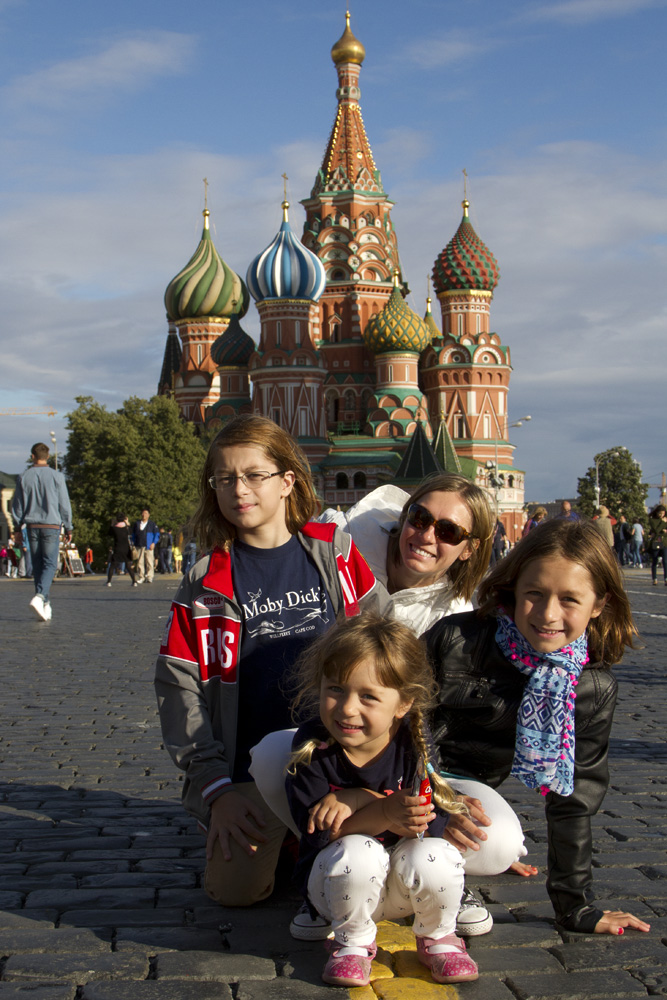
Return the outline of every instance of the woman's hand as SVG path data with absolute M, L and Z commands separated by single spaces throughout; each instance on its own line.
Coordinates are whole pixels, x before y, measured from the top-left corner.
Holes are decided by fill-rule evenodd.
M 624 928 L 629 927 L 644 932 L 650 931 L 650 925 L 629 913 L 621 911 L 604 911 L 604 915 L 598 922 L 595 927 L 595 933 L 600 934 L 622 935 L 624 932 Z
M 382 801 L 382 810 L 387 823 L 387 828 L 401 837 L 410 837 L 414 838 L 425 833 L 428 828 L 428 824 L 436 818 L 435 808 L 432 802 L 428 802 L 426 796 L 413 795 L 405 790 L 385 796 Z
M 480 800 L 466 795 L 457 795 L 457 800 L 465 803 L 469 811 L 469 815 L 461 814 L 450 814 L 447 825 L 442 837 L 464 854 L 467 849 L 479 851 L 479 841 L 487 841 L 487 835 L 481 827 L 490 826 L 492 822 L 484 810 Z
M 538 868 L 532 865 L 526 864 L 520 861 L 515 861 L 510 866 L 508 870 L 514 872 L 523 877 L 533 876 L 538 874 Z
M 212 859 L 215 842 L 219 841 L 224 861 L 231 861 L 230 840 L 234 840 L 248 855 L 252 856 L 258 848 L 249 842 L 248 837 L 260 843 L 265 843 L 267 839 L 258 828 L 266 825 L 263 812 L 258 806 L 236 790 L 232 790 L 222 795 L 213 802 L 206 846 L 206 860 Z

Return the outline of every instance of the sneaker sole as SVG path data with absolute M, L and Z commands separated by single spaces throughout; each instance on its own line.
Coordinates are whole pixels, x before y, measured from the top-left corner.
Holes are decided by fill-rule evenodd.
M 315 926 L 311 927 L 304 927 L 291 922 L 289 930 L 291 937 L 296 940 L 305 941 L 312 941 L 325 940 L 333 938 L 333 931 L 329 925 L 319 927 Z
M 468 923 L 456 923 L 456 934 L 461 937 L 478 936 L 486 934 L 490 932 L 493 926 L 493 919 L 490 914 L 485 920 Z

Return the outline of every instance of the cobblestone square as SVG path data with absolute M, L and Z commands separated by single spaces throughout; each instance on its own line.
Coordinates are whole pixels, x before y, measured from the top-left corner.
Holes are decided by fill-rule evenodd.
M 213 905 L 202 890 L 204 841 L 180 806 L 181 779 L 162 747 L 153 686 L 154 660 L 178 578 L 156 576 L 154 584 L 133 590 L 126 578 L 117 578 L 109 590 L 101 574 L 93 578 L 56 581 L 52 593 L 53 621 L 42 624 L 29 611 L 32 581 L 0 579 L 3 726 L 0 735 L 0 1000 L 28 997 L 32 1000 L 200 1000 L 234 998 L 309 1000 L 344 994 L 321 984 L 322 944 L 293 941 L 287 929 L 299 901 L 285 874 L 269 902 L 238 912 Z M 473 1000 L 567 1000 L 667 995 L 667 766 L 665 653 L 667 636 L 667 588 L 652 588 L 648 571 L 628 571 L 626 581 L 642 640 L 615 670 L 621 685 L 611 744 L 609 793 L 594 824 L 596 895 L 610 907 L 629 909 L 653 924 L 650 935 L 628 932 L 621 939 L 557 933 L 544 884 L 545 828 L 539 797 L 512 781 L 503 787 L 525 825 L 530 860 L 541 867 L 538 878 L 524 879 L 507 874 L 471 882 L 487 902 L 496 922 L 492 933 L 469 941 L 481 971 L 478 982 L 447 988 L 399 972 L 413 967 L 410 953 L 397 946 L 406 928 L 385 928 L 387 963 L 373 990 L 357 991 L 358 998 L 440 997 Z

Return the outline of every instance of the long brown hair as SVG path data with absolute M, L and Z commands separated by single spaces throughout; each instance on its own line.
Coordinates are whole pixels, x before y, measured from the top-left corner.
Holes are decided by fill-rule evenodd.
M 319 715 L 320 691 L 323 677 L 344 683 L 363 660 L 372 659 L 379 685 L 399 691 L 403 702 L 412 704 L 407 714 L 415 753 L 428 766 L 433 751 L 425 731 L 426 720 L 435 702 L 437 687 L 424 645 L 407 626 L 392 618 L 387 618 L 371 611 L 364 611 L 356 617 L 340 618 L 335 626 L 312 643 L 300 657 L 293 671 L 292 680 L 296 693 L 292 708 L 294 718 L 302 720 Z M 454 789 L 434 770 L 429 775 L 437 804 L 449 813 L 467 812 L 467 807 L 456 799 Z M 318 743 L 311 740 L 292 754 L 288 768 L 292 773 L 301 763 L 308 763 Z
M 403 507 L 398 523 L 390 532 L 387 554 L 387 566 L 399 566 L 401 561 L 399 541 L 406 520 L 409 507 L 431 492 L 445 492 L 457 494 L 469 509 L 472 520 L 472 536 L 468 543 L 472 553 L 467 560 L 457 559 L 446 572 L 451 581 L 455 597 L 469 601 L 488 567 L 491 553 L 495 526 L 495 519 L 485 492 L 470 480 L 456 473 L 441 473 L 427 478 L 417 487 Z
M 582 566 L 589 572 L 596 597 L 600 601 L 607 600 L 599 616 L 590 620 L 587 630 L 591 662 L 604 662 L 610 665 L 620 661 L 626 646 L 632 647 L 632 637 L 638 634 L 632 618 L 630 603 L 625 592 L 618 564 L 611 548 L 593 522 L 564 520 L 559 518 L 540 524 L 518 542 L 509 555 L 497 564 L 479 587 L 479 616 L 494 615 L 501 607 L 513 615 L 515 604 L 515 590 L 520 575 L 531 562 L 553 556 L 560 556 Z
M 258 448 L 284 472 L 291 470 L 295 476 L 293 488 L 286 498 L 286 525 L 291 534 L 295 534 L 319 511 L 320 505 L 315 493 L 308 460 L 294 438 L 270 419 L 255 415 L 242 415 L 232 419 L 224 426 L 211 443 L 199 482 L 200 495 L 198 506 L 189 524 L 190 532 L 198 538 L 201 549 L 207 551 L 217 545 L 229 549 L 236 535 L 236 529 L 222 514 L 218 505 L 215 492 L 210 486 L 209 479 L 212 475 L 218 450 L 230 446 L 246 446 Z

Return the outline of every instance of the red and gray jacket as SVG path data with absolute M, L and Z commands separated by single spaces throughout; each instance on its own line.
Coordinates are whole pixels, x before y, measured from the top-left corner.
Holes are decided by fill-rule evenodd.
M 199 561 L 181 584 L 172 605 L 156 666 L 155 684 L 164 743 L 173 760 L 186 774 L 182 795 L 184 808 L 207 826 L 210 804 L 231 785 L 238 727 L 238 673 L 243 623 L 242 613 L 233 591 L 230 554 L 217 547 L 209 556 Z M 383 614 L 389 608 L 389 598 L 348 535 L 334 525 L 310 522 L 296 535 L 321 575 L 335 614 L 357 615 L 361 605 L 374 607 Z

